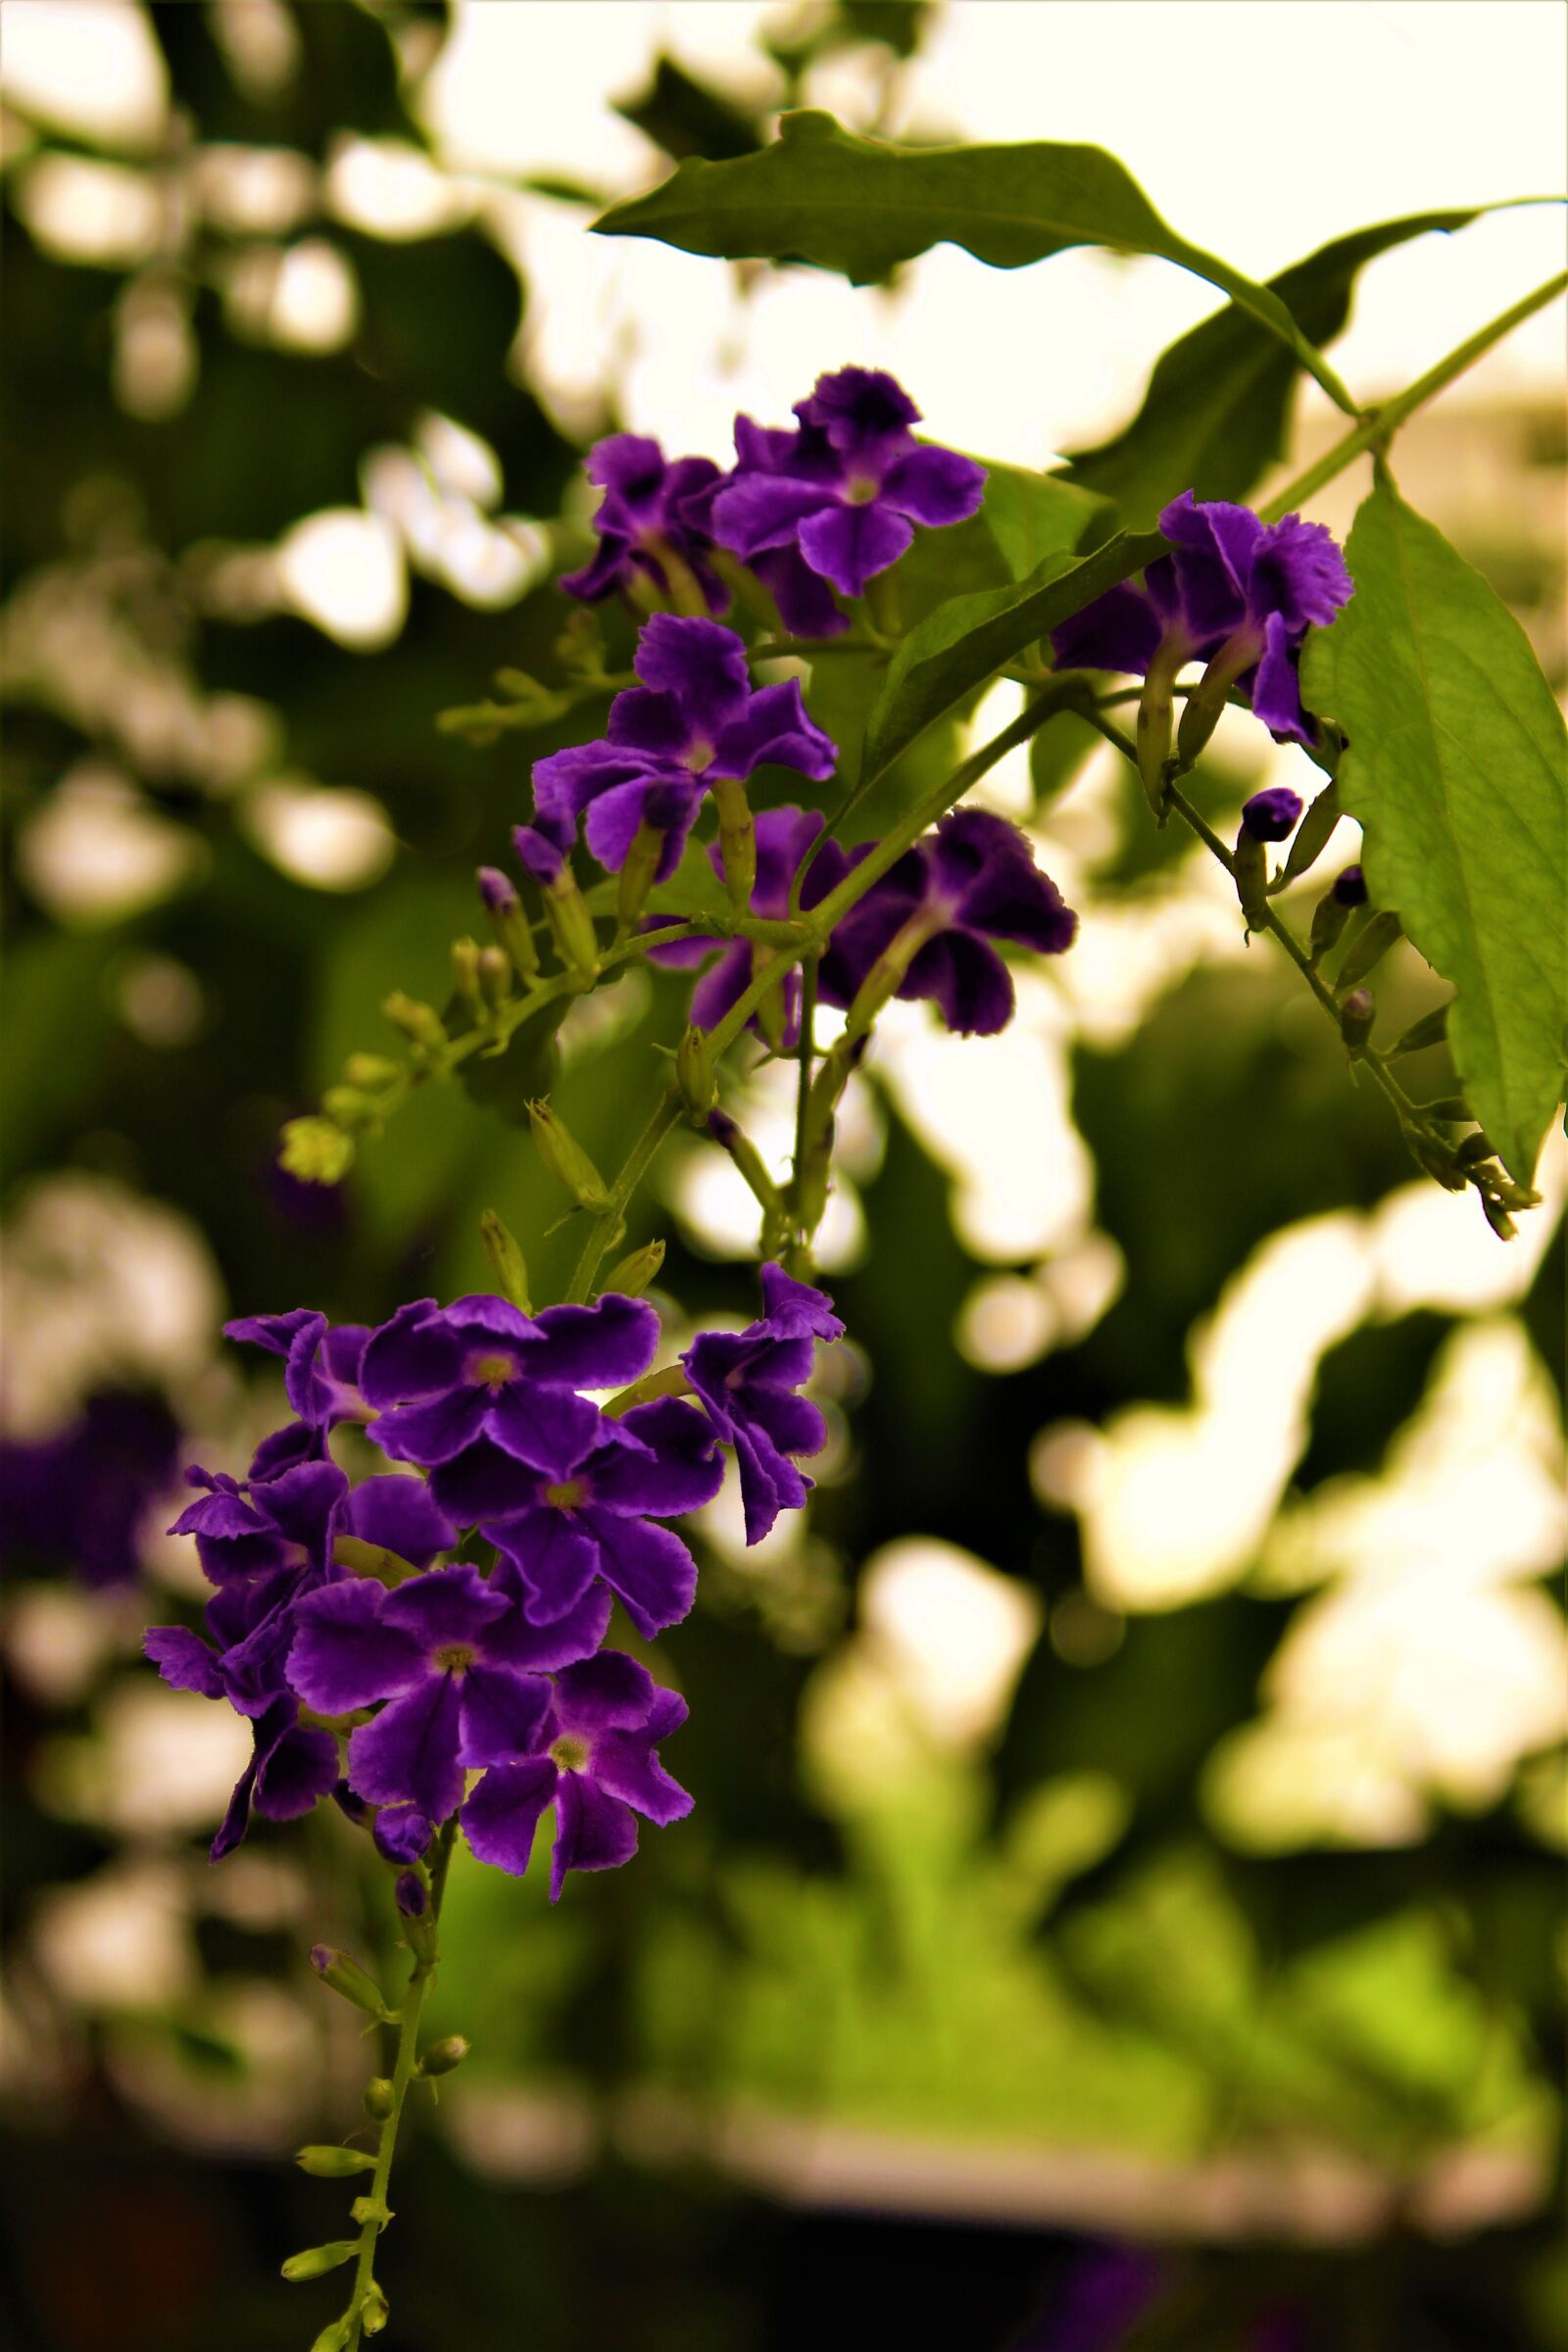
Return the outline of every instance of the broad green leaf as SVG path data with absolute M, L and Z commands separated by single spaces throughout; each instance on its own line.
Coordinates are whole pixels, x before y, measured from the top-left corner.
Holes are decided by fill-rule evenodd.
M 1469 1102 L 1514 1177 L 1527 1183 L 1561 1089 L 1568 998 L 1568 770 L 1562 718 L 1524 633 L 1485 579 L 1384 479 L 1360 507 L 1346 552 L 1356 594 L 1331 628 L 1313 633 L 1302 660 L 1302 688 L 1307 707 L 1340 722 L 1349 741 L 1339 779 L 1345 808 L 1365 827 L 1364 862 L 1375 900 L 1398 910 L 1412 944 L 1458 992 L 1449 1020 L 1450 1047 Z
M 848 133 L 826 112 L 804 110 L 783 115 L 778 141 L 757 154 L 715 164 L 691 157 L 659 188 L 610 209 L 594 225 L 600 233 L 644 235 L 712 258 L 802 261 L 841 272 L 858 285 L 880 281 L 897 266 L 944 242 L 956 243 L 995 268 L 1019 268 L 1075 246 L 1099 246 L 1158 256 L 1217 285 L 1285 342 L 1348 414 L 1354 405 L 1278 296 L 1181 237 L 1164 221 L 1118 160 L 1098 148 L 1042 142 L 903 148 Z
M 1080 551 L 1108 534 L 1115 517 L 1110 502 L 1059 477 L 987 462 L 988 470 L 981 514 L 1013 581 L 1021 582 L 1035 573 L 1047 559 L 1063 550 Z
M 1298 359 L 1246 307 L 1235 301 L 1174 343 L 1155 364 L 1142 409 L 1125 430 L 1103 445 L 1070 455 L 1061 479 L 1115 501 L 1125 522 L 1149 524 L 1170 499 L 1191 488 L 1201 499 L 1241 500 L 1285 450 L 1290 403 L 1299 370 Z M 1339 335 L 1348 320 L 1355 275 L 1368 262 L 1396 246 L 1431 231 L 1452 232 L 1492 207 L 1407 217 L 1337 239 L 1269 281 L 1269 288 L 1320 348 Z
M 955 599 L 934 612 L 904 639 L 868 719 L 860 775 L 862 790 L 935 720 L 1027 647 L 1107 590 L 1166 551 L 1159 534 L 1118 534 L 1077 563 L 1065 548 L 1053 553 L 1022 584 Z

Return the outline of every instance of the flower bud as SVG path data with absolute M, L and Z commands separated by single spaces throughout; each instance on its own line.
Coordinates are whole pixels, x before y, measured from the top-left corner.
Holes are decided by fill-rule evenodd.
M 1232 871 L 1238 897 L 1250 930 L 1261 928 L 1266 917 L 1268 881 L 1266 854 L 1262 841 L 1244 822 L 1238 833 L 1232 863 Z
M 360 1090 L 344 1085 L 335 1085 L 325 1089 L 322 1096 L 322 1109 L 331 1120 L 348 1132 L 368 1127 L 376 1123 L 380 1108 L 373 1099 Z
M 497 868 L 486 866 L 477 870 L 479 893 L 500 944 L 519 972 L 528 977 L 538 972 L 540 959 L 532 929 L 524 911 L 517 892 L 508 877 Z
M 525 1314 L 530 1312 L 527 1270 L 522 1251 L 509 1228 L 497 1212 L 488 1208 L 482 1212 L 479 1222 L 481 1240 L 500 1293 L 507 1300 Z
M 1483 1209 L 1489 1224 L 1497 1238 L 1506 1241 L 1515 1238 L 1517 1229 L 1502 1203 L 1484 1193 L 1481 1195 Z
M 1467 1169 L 1472 1169 L 1495 1156 L 1495 1148 L 1489 1136 L 1480 1128 L 1463 1139 L 1457 1147 L 1456 1156 L 1459 1164 Z
M 316 2338 L 310 2352 L 346 2352 L 351 2340 L 352 2321 L 345 2315 L 327 2325 Z
M 360 2313 L 362 2330 L 366 2336 L 376 2336 L 383 2331 L 389 2319 L 389 2306 L 384 2293 L 377 2282 L 372 2280 L 368 2288 Z
M 1251 623 L 1244 623 L 1210 660 L 1197 688 L 1186 700 L 1177 734 L 1178 758 L 1183 770 L 1193 765 L 1208 742 L 1238 679 L 1254 666 L 1262 650 L 1260 631 Z
M 1289 837 L 1301 816 L 1302 803 L 1297 792 L 1286 787 L 1271 787 L 1250 795 L 1242 808 L 1242 826 L 1250 837 L 1260 843 L 1276 843 Z
M 346 2179 L 373 2170 L 375 2161 L 373 2155 L 341 2145 L 308 2145 L 298 2150 L 294 2160 L 300 2169 L 313 2177 L 325 2179 Z
M 392 991 L 382 1002 L 380 1008 L 384 1017 L 425 1053 L 436 1057 L 444 1056 L 448 1043 L 446 1031 L 438 1013 L 429 1005 L 411 998 L 401 991 Z
M 1337 782 L 1331 782 L 1308 806 L 1297 831 L 1285 862 L 1271 886 L 1274 891 L 1284 890 L 1309 870 L 1328 844 L 1339 822 L 1342 812 Z
M 1421 1017 L 1406 1029 L 1388 1051 L 1388 1059 L 1425 1050 L 1445 1041 L 1447 1031 L 1449 1004 L 1446 1003 Z
M 399 1913 L 409 1922 L 419 1922 L 424 1919 L 429 1907 L 430 1898 L 428 1887 L 417 1871 L 410 1868 L 400 1872 L 394 1886 L 394 1900 Z
M 321 2244 L 290 2256 L 281 2266 L 281 2274 L 284 2279 L 295 2282 L 313 2279 L 325 2275 L 353 2258 L 358 2251 L 357 2240 L 345 2239 Z
M 666 835 L 645 817 L 639 826 L 622 865 L 617 881 L 616 913 L 617 925 L 622 932 L 629 932 L 637 922 L 653 887 L 665 853 Z
M 736 778 L 719 778 L 713 782 L 712 795 L 718 818 L 720 850 L 726 889 L 733 906 L 742 914 L 750 910 L 757 870 L 755 825 L 745 784 Z
M 395 2022 L 394 2013 L 389 2010 L 380 1989 L 366 1970 L 349 1955 L 334 1947 L 318 1944 L 310 1947 L 310 1965 L 327 1985 L 379 2022 Z
M 603 1286 L 605 1291 L 635 1298 L 642 1297 L 658 1278 L 666 1252 L 666 1243 L 662 1239 L 655 1239 L 620 1260 L 605 1279 Z
M 513 964 L 506 951 L 492 942 L 480 949 L 478 958 L 478 982 L 481 995 L 486 1010 L 497 1010 L 506 1004 L 512 992 Z
M 363 2228 L 368 2223 L 373 2224 L 379 2232 L 386 2228 L 393 2216 L 385 2201 L 366 2194 L 354 2200 L 350 2208 L 351 2218 Z
M 1442 1123 L 1469 1123 L 1474 1117 L 1474 1112 L 1463 1097 L 1458 1095 L 1427 1102 L 1417 1106 L 1426 1118 Z
M 1165 772 L 1171 750 L 1175 679 L 1187 657 L 1184 642 L 1165 642 L 1157 648 L 1147 671 L 1136 719 L 1136 745 L 1139 770 L 1151 808 L 1162 824 L 1167 810 L 1168 785 Z
M 729 1114 L 715 1108 L 710 1114 L 706 1124 L 707 1132 L 729 1155 L 754 1196 L 766 1210 L 776 1210 L 780 1205 L 780 1195 L 755 1146 Z
M 1373 915 L 1350 945 L 1335 978 L 1335 993 L 1341 993 L 1366 977 L 1402 934 L 1399 916 L 1392 910 L 1383 910 Z
M 355 1149 L 352 1139 L 329 1117 L 306 1116 L 288 1121 L 281 1130 L 279 1164 L 285 1172 L 303 1181 L 327 1186 L 339 1184 L 353 1163 Z
M 1352 1056 L 1357 1054 L 1369 1038 L 1376 1016 L 1375 1001 L 1369 991 L 1357 988 L 1344 999 L 1340 1006 L 1340 1019 L 1343 1038 Z
M 418 2071 L 423 2078 L 436 2078 L 454 2071 L 468 2056 L 471 2044 L 461 2034 L 454 2034 L 432 2043 L 419 2060 Z
M 716 1083 L 711 1049 L 707 1034 L 694 1024 L 689 1024 L 682 1037 L 675 1057 L 677 1078 L 687 1114 L 695 1126 L 704 1127 L 716 1101 Z
M 384 2122 L 392 2113 L 394 2102 L 394 2086 L 387 2077 L 375 2077 L 367 2083 L 363 2096 L 363 2104 L 368 2116 L 376 2122 Z
M 399 1065 L 385 1056 L 357 1051 L 347 1056 L 343 1074 L 350 1085 L 357 1088 L 373 1090 L 391 1084 L 401 1076 Z
M 528 1105 L 531 1128 L 536 1146 L 548 1168 L 582 1206 L 598 1215 L 611 1206 L 611 1195 L 594 1164 L 548 1102 L 535 1101 Z
M 476 1020 L 482 1020 L 486 1009 L 479 979 L 479 947 L 471 937 L 464 937 L 452 942 L 451 955 L 455 987 Z
M 1367 903 L 1368 893 L 1363 871 L 1359 864 L 1352 864 L 1343 869 L 1332 886 L 1333 895 L 1340 905 L 1351 909 Z

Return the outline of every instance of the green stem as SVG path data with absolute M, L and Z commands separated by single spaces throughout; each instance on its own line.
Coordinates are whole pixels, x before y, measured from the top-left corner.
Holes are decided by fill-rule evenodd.
M 684 1106 L 678 1087 L 666 1091 L 614 1180 L 607 1207 L 594 1218 L 565 1296 L 567 1303 L 585 1303 L 589 1298 L 595 1275 L 607 1249 L 622 1223 L 626 1205 L 668 1132 L 677 1122 Z M 777 966 L 770 966 L 770 978 L 777 978 Z
M 1475 363 L 1513 328 L 1568 289 L 1567 270 L 1544 283 L 1462 343 L 1397 397 L 1373 412 L 1311 466 L 1290 482 L 1260 513 L 1264 522 L 1275 522 L 1324 486 L 1360 456 L 1380 446 L 1412 415 Z
M 381 2123 L 375 2166 L 368 2194 L 372 2205 L 385 2207 L 402 2113 L 417 2061 L 418 2027 L 426 1993 L 438 1964 L 434 1951 L 428 1960 L 416 1959 L 402 2005 L 389 2112 Z M 363 2311 L 373 2279 L 374 2257 L 381 2229 L 373 2216 L 362 2225 L 353 2290 L 348 2315 L 351 2329 L 344 2352 L 355 2352 L 361 2342 Z M 431 1927 L 438 1921 L 458 1827 L 456 1815 L 441 1832 L 430 1875 Z

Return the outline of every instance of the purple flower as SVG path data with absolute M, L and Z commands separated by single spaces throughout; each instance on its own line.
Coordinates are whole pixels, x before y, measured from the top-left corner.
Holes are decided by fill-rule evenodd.
M 339 1773 L 337 1741 L 329 1731 L 302 1724 L 296 1699 L 285 1692 L 253 1721 L 253 1756 L 236 1784 L 222 1822 L 210 1847 L 210 1858 L 216 1863 L 238 1845 L 246 1834 L 252 1810 L 266 1819 L 279 1821 L 297 1818 L 312 1810 L 321 1796 L 331 1793 Z
M 1303 804 L 1297 793 L 1286 787 L 1271 787 L 1249 797 L 1242 809 L 1242 825 L 1247 834 L 1258 843 L 1276 843 L 1287 838 L 1300 818 Z
M 673 873 L 706 789 L 715 781 L 744 780 L 763 761 L 788 766 L 819 780 L 833 773 L 836 747 L 806 713 L 798 680 L 752 690 L 745 646 L 735 632 L 704 618 L 658 614 L 643 629 L 633 666 L 643 685 L 617 695 L 611 708 L 606 740 L 550 755 L 534 766 L 535 827 L 570 841 L 585 810 L 588 847 L 607 870 L 620 870 L 644 821 L 665 837 L 655 879 Z
M 435 1833 L 435 1824 L 413 1804 L 401 1803 L 382 1807 L 376 1814 L 372 1826 L 372 1838 L 377 1851 L 385 1860 L 397 1864 L 408 1864 L 419 1860 L 426 1851 Z
M 825 822 L 820 814 L 788 805 L 760 812 L 755 821 L 757 871 L 750 904 L 753 914 L 776 921 L 788 917 L 790 892 L 797 870 Z M 698 965 L 721 950 L 718 961 L 698 981 L 690 1004 L 690 1020 L 705 1031 L 716 1027 L 752 983 L 757 967 L 755 942 L 739 938 L 727 943 L 713 937 L 694 936 L 650 951 L 650 961 L 676 968 Z M 832 841 L 816 855 L 803 889 L 802 906 L 806 910 L 816 905 L 848 870 L 849 859 Z M 786 1052 L 797 1040 L 800 1003 L 800 974 L 792 967 L 781 982 L 785 1017 L 780 1044 Z M 708 853 L 716 874 L 722 879 L 722 850 L 715 843 Z M 747 1026 L 758 1027 L 755 1014 Z
M 658 440 L 620 433 L 595 444 L 586 463 L 587 477 L 605 492 L 592 524 L 600 544 L 588 566 L 560 580 L 563 590 L 586 601 L 598 601 L 616 589 L 627 591 L 649 576 L 662 593 L 671 591 L 665 560 L 672 555 L 692 572 L 711 612 L 722 612 L 729 605 L 726 589 L 706 559 L 711 539 L 693 522 L 693 501 L 722 477 L 712 461 L 695 457 L 666 462 Z
M 1254 710 L 1275 735 L 1310 744 L 1314 735 L 1300 704 L 1298 670 L 1299 652 L 1309 626 L 1328 624 L 1354 592 L 1339 547 L 1326 527 L 1291 515 L 1267 526 L 1250 509 L 1215 500 L 1199 504 L 1189 491 L 1162 510 L 1157 525 L 1175 551 L 1147 567 L 1143 590 L 1122 583 L 1052 633 L 1056 663 L 1146 674 L 1159 655 L 1173 671 L 1194 659 L 1207 662 L 1221 655 Z
M 696 1564 L 681 1539 L 655 1521 L 695 1509 L 716 1494 L 724 1475 L 713 1429 L 691 1405 L 662 1397 L 613 1419 L 589 1408 L 593 1425 L 581 1441 L 567 1436 L 554 1459 L 529 1469 L 495 1446 L 479 1445 L 434 1474 L 442 1503 L 466 1523 L 476 1522 L 515 1570 L 526 1592 L 529 1617 L 549 1629 L 607 1588 L 619 1597 L 640 1634 L 649 1640 L 689 1612 L 696 1587 Z
M 636 1812 L 663 1826 L 689 1813 L 693 1799 L 666 1774 L 655 1752 L 659 1742 L 684 1723 L 688 1710 L 678 1694 L 656 1685 L 643 1667 L 617 1652 L 606 1652 L 557 1674 L 551 1708 L 537 1735 L 537 1751 L 525 1760 L 500 1764 L 485 1773 L 463 1808 L 462 1821 L 470 1848 L 478 1858 L 519 1877 L 527 1868 L 540 1816 L 553 1803 L 556 1823 L 551 1874 L 551 1900 L 559 1900 L 566 1871 L 608 1869 L 628 1860 L 637 1847 Z
M 548 1472 L 569 1448 L 591 1445 L 599 1423 L 598 1409 L 573 1393 L 579 1387 L 616 1389 L 636 1380 L 651 1363 L 661 1328 L 653 1306 L 609 1293 L 592 1306 L 563 1305 L 530 1318 L 500 1298 L 470 1295 L 443 1310 L 430 1298 L 403 1307 L 371 1337 L 363 1359 L 365 1394 L 379 1412 L 371 1434 L 386 1454 L 428 1467 L 446 1464 L 482 1439 L 519 1462 Z
M 794 406 L 800 428 L 793 434 L 765 432 L 746 418 L 737 419 L 738 469 L 710 500 L 713 537 L 760 571 L 765 559 L 792 550 L 806 569 L 852 598 L 863 593 L 867 580 L 893 564 L 910 546 L 915 522 L 939 527 L 962 520 L 979 509 L 986 470 L 956 452 L 916 444 L 909 429 L 920 414 L 890 374 L 852 367 L 818 378 L 811 397 Z
M 820 968 L 819 984 L 823 1002 L 848 1006 L 883 956 L 908 960 L 895 992 L 901 999 L 930 999 L 937 1004 L 950 1030 L 963 1034 L 994 1035 L 1011 1019 L 1014 998 L 1007 967 L 989 941 L 1006 940 L 1048 955 L 1064 952 L 1076 934 L 1077 918 L 1049 877 L 1038 869 L 1024 836 L 999 815 L 963 808 L 943 819 L 893 866 L 835 926 Z
M 286 1669 L 291 1687 L 314 1711 L 335 1716 L 386 1701 L 379 1714 L 354 1731 L 349 1743 L 349 1782 L 355 1792 L 380 1805 L 411 1805 L 434 1824 L 448 1819 L 462 1799 L 465 1770 L 530 1752 L 549 1706 L 550 1689 L 542 1669 L 589 1656 L 603 1637 L 609 1606 L 588 1604 L 544 1630 L 526 1622 L 514 1585 L 500 1572 L 488 1581 L 469 1565 L 418 1575 L 390 1592 L 370 1580 L 348 1579 L 305 1596 L 294 1607 L 295 1632 Z
M 149 1510 L 176 1484 L 180 1431 L 160 1398 L 105 1390 L 89 1396 L 75 1419 L 47 1439 L 0 1441 L 0 1563 L 33 1556 L 67 1566 L 92 1588 L 105 1589 L 133 1582 L 142 1568 L 138 1542 Z
M 761 1267 L 764 1316 L 739 1334 L 701 1334 L 681 1359 L 689 1382 L 722 1440 L 734 1448 L 740 1479 L 748 1545 L 766 1535 L 781 1509 L 803 1507 L 810 1486 L 791 1457 L 818 1453 L 827 1439 L 824 1419 L 816 1405 L 795 1393 L 812 1374 L 815 1342 L 841 1339 L 844 1329 L 825 1295 L 788 1276 L 776 1262 Z

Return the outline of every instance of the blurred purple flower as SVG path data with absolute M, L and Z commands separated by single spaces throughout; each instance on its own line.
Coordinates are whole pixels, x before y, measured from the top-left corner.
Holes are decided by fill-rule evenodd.
M 180 1429 L 167 1405 L 156 1396 L 107 1390 L 88 1396 L 74 1420 L 46 1439 L 0 1441 L 0 1565 L 32 1559 L 68 1567 L 90 1587 L 105 1589 L 133 1582 L 141 1570 L 139 1538 L 149 1512 L 176 1484 Z
M 775 1262 L 761 1267 L 764 1315 L 738 1334 L 701 1334 L 681 1359 L 691 1386 L 722 1440 L 734 1448 L 740 1480 L 748 1545 L 766 1535 L 782 1509 L 803 1507 L 810 1486 L 793 1457 L 818 1453 L 826 1441 L 826 1424 L 817 1406 L 795 1393 L 811 1376 L 816 1342 L 841 1339 L 845 1330 L 824 1294 L 792 1278 Z
M 641 578 L 650 578 L 662 593 L 671 589 L 665 559 L 672 556 L 693 573 L 710 612 L 726 611 L 729 595 L 706 557 L 712 541 L 691 518 L 698 496 L 721 479 L 718 466 L 703 457 L 666 461 L 658 440 L 622 433 L 600 441 L 591 449 L 586 465 L 587 477 L 604 492 L 592 524 L 599 542 L 594 558 L 580 571 L 563 577 L 559 585 L 569 594 L 592 603 L 618 589 L 630 592 Z

